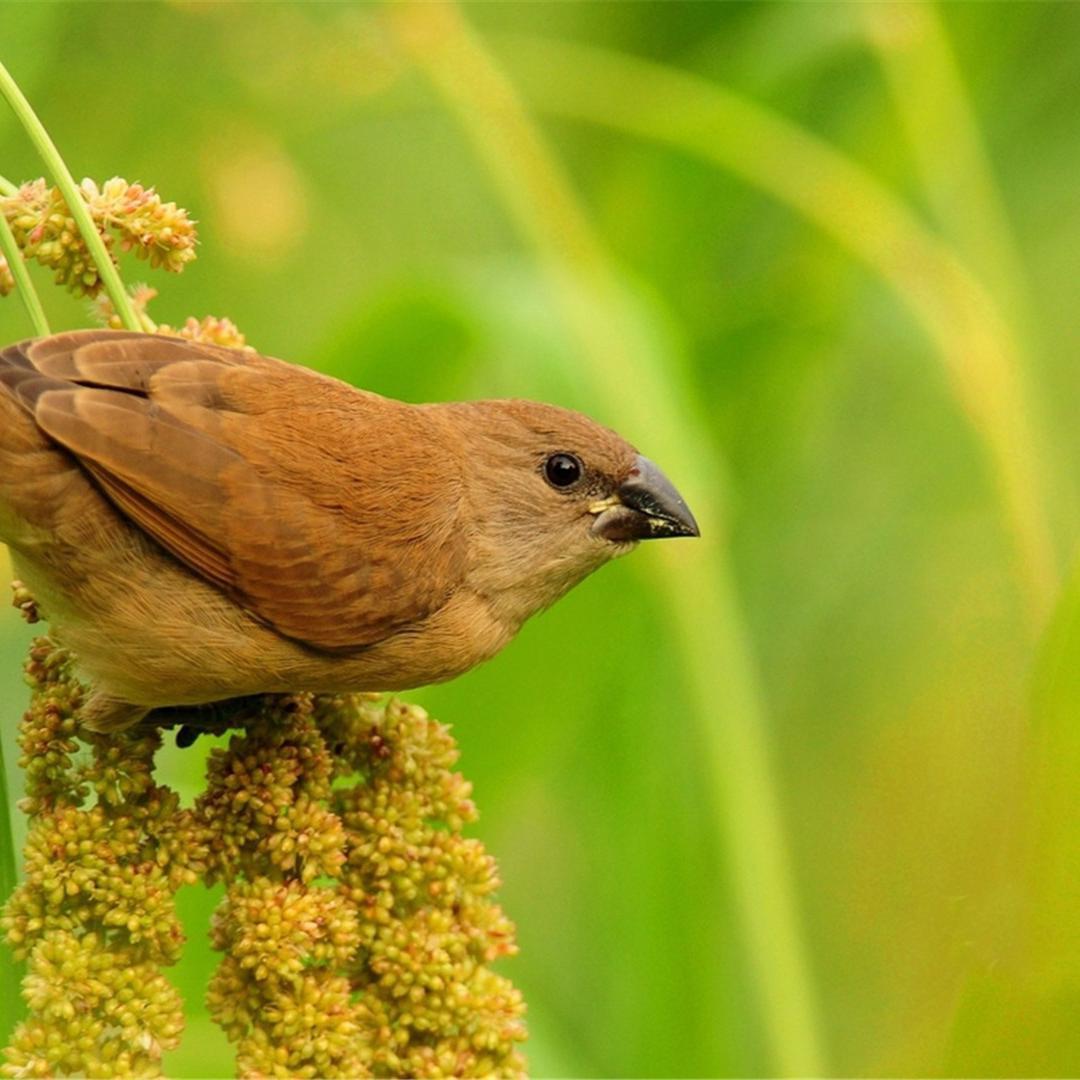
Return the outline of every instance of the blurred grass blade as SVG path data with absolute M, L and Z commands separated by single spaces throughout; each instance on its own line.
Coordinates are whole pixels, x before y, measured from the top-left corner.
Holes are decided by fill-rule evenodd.
M 945 235 L 1015 319 L 1021 317 L 1025 304 L 1021 264 L 1006 213 L 981 136 L 979 125 L 937 6 L 924 1 L 901 4 L 865 4 L 856 8 L 866 37 L 878 59 L 920 173 L 931 208 Z
M 590 382 L 626 431 L 648 431 L 650 450 L 676 477 L 700 515 L 704 541 L 654 555 L 663 576 L 660 591 L 670 605 L 687 672 L 690 697 L 716 799 L 717 830 L 726 842 L 734 888 L 769 1049 L 779 1075 L 820 1075 L 826 1072 L 817 1019 L 817 1007 L 805 953 L 759 691 L 746 633 L 731 582 L 719 516 L 709 505 L 722 487 L 721 469 L 712 458 L 710 432 L 684 383 L 652 361 L 621 312 L 617 275 L 562 171 L 501 72 L 451 4 L 395 6 L 386 10 L 396 34 L 462 125 L 518 227 L 530 241 L 546 273 L 560 314 L 577 346 L 576 373 Z
M 1032 630 L 1040 626 L 1053 602 L 1059 577 L 1047 519 L 1048 483 L 1030 423 L 1030 409 L 1014 332 L 988 292 L 947 243 L 931 232 L 903 202 L 858 164 L 812 134 L 762 106 L 696 76 L 608 50 L 564 42 L 518 37 L 502 40 L 528 99 L 543 111 L 604 126 L 675 147 L 725 169 L 797 210 L 883 277 L 918 320 L 940 356 L 959 407 L 967 415 L 983 445 L 1015 552 L 1018 583 Z
M 1032 676 L 1032 704 L 1034 716 L 1034 739 L 1030 783 L 1032 819 L 1031 845 L 1034 894 L 1038 902 L 1031 905 L 1030 974 L 1043 987 L 1059 992 L 1066 1001 L 1077 993 L 1076 960 L 1080 953 L 1080 922 L 1076 917 L 1080 876 L 1080 801 L 1077 797 L 1077 778 L 1080 774 L 1080 561 L 1077 561 L 1040 645 Z
M 919 171 L 924 190 L 938 227 L 970 268 L 990 289 L 1000 310 L 1014 328 L 1015 358 L 1028 398 L 1016 404 L 1032 411 L 1032 437 L 1041 452 L 1037 455 L 1045 471 L 1044 496 L 1052 492 L 1052 505 L 1061 524 L 1073 525 L 1074 499 L 1069 483 L 1059 476 L 1060 457 L 1046 452 L 1045 404 L 1034 397 L 1031 373 L 1031 336 L 1038 338 L 1038 324 L 1031 316 L 1031 300 L 1024 268 L 974 108 L 938 6 L 928 0 L 903 4 L 865 4 L 857 8 L 865 37 L 878 60 Z

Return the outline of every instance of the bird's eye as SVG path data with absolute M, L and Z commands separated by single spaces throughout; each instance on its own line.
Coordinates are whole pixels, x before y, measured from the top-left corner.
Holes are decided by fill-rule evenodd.
M 544 475 L 548 482 L 557 489 L 567 489 L 579 481 L 583 473 L 583 467 L 581 461 L 574 455 L 567 453 L 556 453 L 549 456 L 544 463 Z

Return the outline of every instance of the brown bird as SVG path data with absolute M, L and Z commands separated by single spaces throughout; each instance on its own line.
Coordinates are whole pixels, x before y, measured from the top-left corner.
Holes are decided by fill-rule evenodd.
M 574 411 L 518 399 L 418 405 L 387 399 L 276 358 L 154 335 L 97 330 L 65 333 L 0 350 L 0 537 L 11 549 L 14 566 L 93 685 L 81 718 L 92 730 L 118 730 L 139 722 L 154 708 L 212 702 L 265 692 L 399 690 L 448 679 L 495 655 L 531 615 L 548 606 L 599 566 L 647 538 L 699 535 L 694 518 L 664 474 L 618 435 Z

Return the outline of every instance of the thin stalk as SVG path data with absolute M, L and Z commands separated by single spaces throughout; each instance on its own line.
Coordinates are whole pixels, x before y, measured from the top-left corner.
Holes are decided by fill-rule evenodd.
M 11 806 L 8 791 L 2 741 L 0 739 L 0 814 L 2 818 L 0 825 L 0 903 L 6 903 L 17 885 L 18 880 L 11 824 Z M 23 965 L 15 962 L 8 948 L 0 946 L 0 1029 L 0 1044 L 7 1045 L 13 1030 L 22 1013 L 20 996 L 16 991 L 23 974 Z
M 84 199 L 71 173 L 44 126 L 4 65 L 0 61 L 0 90 L 21 123 L 57 184 L 85 242 L 114 308 L 124 326 L 131 331 L 142 329 L 119 274 L 92 219 Z
M 544 112 L 596 124 L 677 148 L 734 174 L 802 214 L 881 276 L 913 314 L 941 358 L 955 399 L 982 443 L 1014 550 L 1019 589 L 1033 634 L 1040 629 L 1058 591 L 1059 571 L 1048 519 L 1050 480 L 1036 437 L 1021 351 L 1012 326 L 981 281 L 950 245 L 928 229 L 910 208 L 866 170 L 820 138 L 761 105 L 695 75 L 605 49 L 539 38 L 504 38 L 516 74 L 529 100 Z
M 51 332 L 38 295 L 32 283 L 24 259 L 5 215 L 0 211 L 0 246 L 16 285 L 16 289 L 25 307 L 36 336 L 48 336 Z
M 560 166 L 510 84 L 452 4 L 389 5 L 386 15 L 403 47 L 429 79 L 467 135 L 511 217 L 535 251 L 577 351 L 575 371 L 589 382 L 627 431 L 648 432 L 650 450 L 702 500 L 722 486 L 720 463 L 707 451 L 713 441 L 692 395 L 651 357 L 623 308 L 618 274 Z M 671 607 L 690 700 L 715 801 L 713 826 L 728 852 L 734 895 L 770 1052 L 780 1075 L 824 1075 L 826 1071 L 814 991 L 802 935 L 766 721 L 748 634 L 737 601 L 718 511 L 692 497 L 706 539 L 681 549 L 674 558 L 657 551 L 654 563 L 662 577 L 660 593 Z
M 18 194 L 18 186 L 11 182 L 6 177 L 0 176 L 0 195 L 8 197 Z

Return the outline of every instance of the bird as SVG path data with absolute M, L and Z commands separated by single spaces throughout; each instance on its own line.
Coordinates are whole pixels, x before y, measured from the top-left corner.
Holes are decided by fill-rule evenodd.
M 89 685 L 79 720 L 90 731 L 113 732 L 151 721 L 157 711 L 268 694 L 401 691 L 453 678 L 497 654 L 531 616 L 549 606 L 595 570 L 643 540 L 700 535 L 693 514 L 661 469 L 620 436 L 577 411 L 518 398 L 414 405 L 360 389 L 301 365 L 242 350 L 150 333 L 95 328 L 21 341 L 0 350 L 0 537 L 60 644 L 72 652 Z

